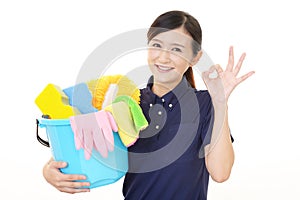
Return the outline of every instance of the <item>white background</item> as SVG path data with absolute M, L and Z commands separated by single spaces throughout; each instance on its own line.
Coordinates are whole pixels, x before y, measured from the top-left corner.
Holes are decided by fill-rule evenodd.
M 122 180 L 112 185 L 94 189 L 89 193 L 71 195 L 58 192 L 43 179 L 42 168 L 51 156 L 50 150 L 38 143 L 35 137 L 35 119 L 42 115 L 34 103 L 36 97 L 48 83 L 55 83 L 63 88 L 73 84 L 83 63 L 89 54 L 104 41 L 120 33 L 139 28 L 147 28 L 158 15 L 166 11 L 177 9 L 186 11 L 198 18 L 203 30 L 203 47 L 214 61 L 224 67 L 227 60 L 229 46 L 234 45 L 236 58 L 243 52 L 248 53 L 240 74 L 253 70 L 257 73 L 244 83 L 238 86 L 232 95 L 229 104 L 230 126 L 235 140 L 234 145 L 236 158 L 230 179 L 226 182 L 221 184 L 209 182 L 209 200 L 300 199 L 300 185 L 299 112 L 299 95 L 295 94 L 299 91 L 299 55 L 300 39 L 299 20 L 300 16 L 298 4 L 291 0 L 279 1 L 275 0 L 265 1 L 212 0 L 208 1 L 123 1 L 13 1 L 0 2 L 0 79 L 1 83 L 0 114 L 1 133 L 0 146 L 1 175 L 0 188 L 0 199 L 27 199 L 32 198 L 48 200 L 59 199 L 122 199 Z

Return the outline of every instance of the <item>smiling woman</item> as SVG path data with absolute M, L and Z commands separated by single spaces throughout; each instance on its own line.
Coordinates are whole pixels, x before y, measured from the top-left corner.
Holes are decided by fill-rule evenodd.
M 180 29 L 178 34 L 174 34 L 176 40 L 172 40 L 172 44 L 179 42 L 179 46 L 192 45 L 193 56 L 195 56 L 199 53 L 201 49 L 202 39 L 202 30 L 200 25 L 198 21 L 194 17 L 187 13 L 179 11 L 173 11 L 171 12 L 167 12 L 159 16 L 152 24 L 147 34 L 148 38 L 148 44 L 156 36 L 161 33 L 170 31 L 171 30 L 175 32 L 175 29 Z M 189 67 L 185 73 L 185 75 L 188 81 L 193 88 L 195 88 L 195 83 L 192 69 Z M 186 54 L 184 58 L 190 58 Z M 183 40 L 178 40 L 180 38 Z
M 148 61 L 150 69 L 154 76 L 154 82 L 157 83 L 153 88 L 156 93 L 161 96 L 174 88 L 179 83 L 182 78 L 183 74 L 198 61 L 202 54 L 200 50 L 195 57 L 192 48 L 193 39 L 182 26 L 181 27 L 173 30 L 167 30 L 161 29 L 162 33 L 159 34 L 152 38 L 149 42 Z
M 202 55 L 201 47 L 202 37 L 201 27 L 196 19 L 188 13 L 180 11 L 169 11 L 159 16 L 153 23 L 148 32 L 148 64 L 152 74 L 146 87 L 140 90 L 140 106 L 149 124 L 147 128 L 139 132 L 139 138 L 132 146 L 128 147 L 129 166 L 123 183 L 123 196 L 129 200 L 149 199 L 180 200 L 184 199 L 195 200 L 206 200 L 208 187 L 209 177 L 218 182 L 224 182 L 229 178 L 234 161 L 233 142 L 229 129 L 227 103 L 230 94 L 237 85 L 254 73 L 250 72 L 238 79 L 237 76 L 246 54 L 242 55 L 237 65 L 234 65 L 233 47 L 230 48 L 228 64 L 225 71 L 218 65 L 212 66 L 209 71 L 202 74 L 208 90 L 196 90 L 192 67 L 198 62 Z M 90 184 L 82 180 L 87 177 L 76 175 L 64 175 L 59 169 L 67 166 L 66 163 L 51 160 L 44 167 L 44 176 L 48 182 L 61 191 L 71 193 L 86 192 L 90 189 L 80 188 Z M 217 71 L 217 76 L 213 78 L 209 76 L 213 71 Z

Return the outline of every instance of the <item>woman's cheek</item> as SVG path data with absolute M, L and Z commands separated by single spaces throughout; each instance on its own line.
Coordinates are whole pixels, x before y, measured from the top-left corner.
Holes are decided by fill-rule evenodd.
M 160 54 L 159 50 L 153 49 L 149 49 L 148 52 L 148 61 L 155 60 L 159 55 Z

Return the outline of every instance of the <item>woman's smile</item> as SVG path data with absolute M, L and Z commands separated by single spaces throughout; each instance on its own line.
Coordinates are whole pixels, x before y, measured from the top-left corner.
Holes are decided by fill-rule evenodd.
M 155 64 L 155 66 L 159 72 L 164 73 L 170 72 L 170 71 L 174 69 L 174 67 L 164 66 L 166 65 Z

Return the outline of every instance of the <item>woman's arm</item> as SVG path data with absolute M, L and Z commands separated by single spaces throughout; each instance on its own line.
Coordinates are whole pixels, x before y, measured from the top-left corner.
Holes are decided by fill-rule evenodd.
M 234 152 L 231 139 L 230 132 L 228 124 L 228 110 L 226 105 L 218 105 L 214 104 L 214 111 L 215 109 L 214 118 L 214 123 L 211 140 L 210 144 L 205 147 L 205 151 L 206 157 L 205 155 L 206 166 L 213 180 L 217 182 L 224 182 L 229 178 L 234 161 Z
M 228 109 L 227 105 L 228 99 L 234 88 L 249 77 L 254 74 L 254 70 L 238 78 L 237 76 L 240 70 L 246 54 L 243 53 L 238 62 L 234 68 L 234 58 L 233 47 L 230 46 L 228 63 L 225 71 L 218 65 L 214 65 L 207 71 L 202 73 L 202 77 L 210 94 L 214 108 L 214 122 L 210 144 L 205 147 L 205 155 L 206 166 L 213 180 L 217 182 L 223 182 L 229 178 L 234 161 L 234 152 L 232 144 L 228 122 Z M 217 72 L 217 76 L 212 78 L 211 74 L 215 71 Z

